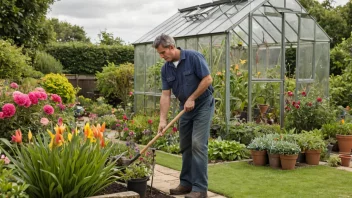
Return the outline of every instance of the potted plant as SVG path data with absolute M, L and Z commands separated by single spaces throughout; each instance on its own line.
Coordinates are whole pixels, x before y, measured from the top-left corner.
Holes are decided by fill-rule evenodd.
M 281 168 L 280 154 L 277 146 L 279 142 L 279 139 L 277 138 L 274 139 L 268 142 L 268 151 L 269 163 L 270 167 L 275 168 Z
M 296 143 L 292 143 L 287 141 L 279 141 L 277 145 L 277 149 L 280 154 L 280 158 L 281 164 L 283 170 L 291 170 L 295 168 L 296 161 L 299 153 L 301 149 L 300 148 Z
M 267 146 L 267 141 L 265 137 L 256 137 L 258 138 L 254 138 L 250 144 L 246 147 L 251 151 L 251 155 L 253 160 L 253 164 L 257 166 L 262 166 L 266 165 L 267 161 L 267 150 L 266 152 Z
M 338 142 L 339 152 L 341 154 L 349 154 L 351 153 L 352 145 L 352 123 L 345 123 L 347 124 L 340 123 L 342 124 L 338 124 L 337 127 L 338 132 L 336 134 L 336 138 Z
M 301 134 L 304 138 L 306 141 L 306 149 L 305 147 L 306 160 L 307 164 L 312 165 L 319 165 L 321 151 L 326 147 L 325 143 L 322 138 L 320 134 L 319 136 L 320 130 L 312 130 L 314 131 L 306 132 L 305 132 Z
M 351 157 L 351 155 L 347 154 L 340 154 L 339 156 L 341 160 L 341 165 L 347 167 L 351 166 L 350 165 Z

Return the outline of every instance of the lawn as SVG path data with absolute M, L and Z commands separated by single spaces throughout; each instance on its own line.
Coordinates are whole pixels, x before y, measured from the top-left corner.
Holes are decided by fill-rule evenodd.
M 343 198 L 352 197 L 352 191 L 351 187 L 352 177 L 352 173 L 325 166 L 316 166 L 302 167 L 291 171 L 275 170 L 269 167 L 256 167 L 245 162 L 240 162 L 236 163 L 229 163 L 209 166 L 208 170 L 209 178 L 209 190 L 230 197 L 285 197 L 310 197 L 327 197 L 325 198 L 339 197 Z M 161 165 L 177 170 L 181 169 L 181 158 L 162 152 L 157 152 L 157 157 L 156 162 Z

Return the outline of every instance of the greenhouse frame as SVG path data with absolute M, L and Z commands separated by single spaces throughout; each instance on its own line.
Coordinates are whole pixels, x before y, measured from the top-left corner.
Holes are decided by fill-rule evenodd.
M 271 119 L 283 126 L 285 109 L 285 92 L 293 91 L 296 97 L 302 90 L 308 94 L 324 97 L 328 97 L 330 58 L 330 38 L 318 24 L 296 0 L 221 0 L 181 9 L 171 17 L 133 43 L 135 50 L 135 57 L 134 62 L 135 66 L 134 103 L 135 112 L 142 111 L 149 113 L 159 109 L 159 101 L 161 94 L 161 84 L 160 69 L 163 63 L 152 44 L 155 38 L 163 33 L 175 37 L 177 47 L 196 50 L 202 53 L 206 58 L 213 78 L 214 94 L 216 101 L 216 115 L 224 120 L 227 124 L 244 116 L 249 121 L 257 120 L 262 114 L 258 113 L 259 105 L 268 104 L 270 108 L 264 113 L 269 115 L 264 119 Z M 288 51 L 291 51 L 290 55 L 295 63 L 295 67 L 287 61 Z M 172 103 L 173 111 L 178 110 L 177 101 L 173 96 Z M 293 71 L 292 76 L 288 79 L 288 71 Z M 264 120 L 260 117 L 259 122 Z M 290 90 L 292 86 L 294 90 Z

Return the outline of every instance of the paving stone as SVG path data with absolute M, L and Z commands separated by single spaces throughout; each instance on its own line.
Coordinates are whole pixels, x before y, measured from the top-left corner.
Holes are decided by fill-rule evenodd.
M 127 191 L 127 192 L 116 193 L 112 194 L 103 195 L 88 197 L 91 198 L 140 198 L 139 194 L 135 192 L 131 191 Z

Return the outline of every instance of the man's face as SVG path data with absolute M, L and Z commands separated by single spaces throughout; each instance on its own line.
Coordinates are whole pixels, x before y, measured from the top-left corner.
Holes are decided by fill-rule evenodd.
M 175 46 L 174 48 L 174 46 L 170 46 L 166 48 L 165 48 L 161 45 L 159 45 L 156 49 L 160 56 L 162 58 L 166 61 L 170 62 L 173 61 L 174 57 Z

